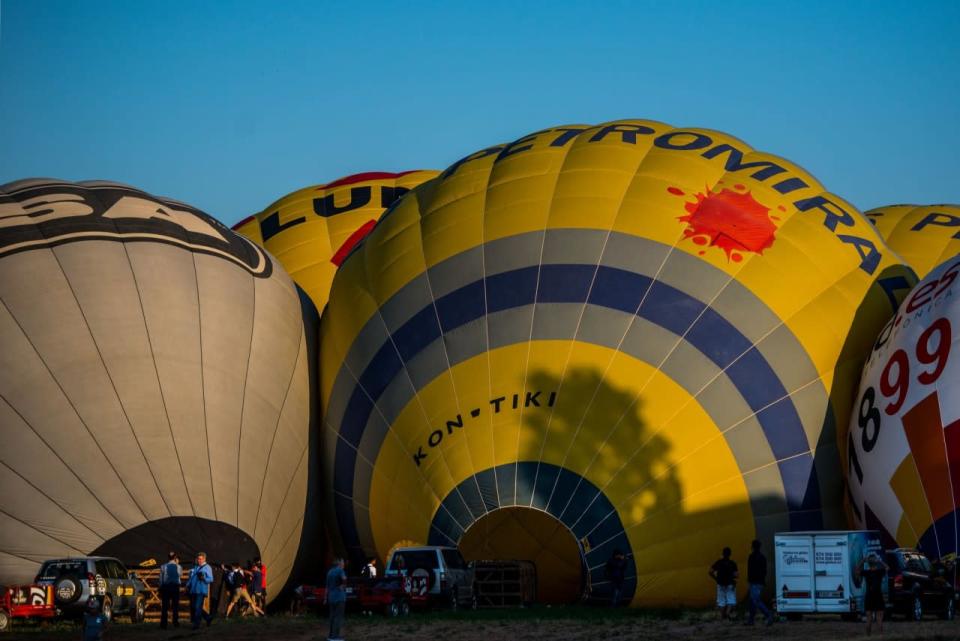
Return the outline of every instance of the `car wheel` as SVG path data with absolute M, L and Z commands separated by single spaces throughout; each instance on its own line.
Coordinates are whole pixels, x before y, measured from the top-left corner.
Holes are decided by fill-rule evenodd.
M 449 609 L 454 612 L 459 609 L 459 605 L 458 590 L 457 586 L 453 586 L 455 587 L 450 591 L 449 604 Z
M 407 617 L 410 613 L 410 604 L 405 600 L 400 601 L 400 616 Z
M 56 604 L 62 606 L 71 604 L 77 601 L 80 597 L 82 593 L 82 583 L 78 577 L 71 575 L 65 575 L 56 581 L 54 588 L 54 597 Z
M 912 603 L 909 615 L 910 620 L 921 621 L 923 614 L 923 604 L 920 594 L 913 594 Z
M 11 619 L 8 613 L 4 610 L 0 609 L 0 632 L 4 632 L 9 631 L 11 623 Z
M 132 623 L 143 623 L 145 616 L 145 601 L 143 597 L 138 597 L 133 608 L 132 609 L 130 615 Z
M 400 603 L 397 599 L 393 601 L 391 601 L 387 608 L 387 615 L 392 618 L 399 617 L 401 612 Z
M 946 620 L 951 621 L 955 618 L 955 603 L 954 596 L 951 594 L 947 595 L 943 612 L 942 618 Z
M 102 613 L 105 618 L 108 622 L 112 621 L 113 610 L 112 609 L 112 598 L 108 595 L 104 597 L 102 608 Z

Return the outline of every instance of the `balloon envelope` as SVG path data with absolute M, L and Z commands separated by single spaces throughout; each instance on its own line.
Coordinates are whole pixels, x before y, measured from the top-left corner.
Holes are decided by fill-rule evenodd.
M 371 230 L 383 212 L 409 190 L 437 175 L 436 171 L 418 170 L 397 173 L 371 172 L 351 175 L 323 185 L 307 187 L 288 194 L 259 213 L 244 220 L 233 227 L 236 231 L 269 251 L 287 270 L 293 278 L 306 292 L 320 311 L 326 304 L 333 275 L 349 253 Z
M 960 304 L 956 301 L 960 288 L 960 256 L 955 256 L 933 269 L 907 296 L 894 318 L 881 330 L 865 368 L 848 429 L 846 467 L 854 526 L 881 530 L 889 546 L 918 547 L 935 559 L 957 553 L 957 505 L 960 500 L 960 387 Z
M 870 210 L 864 213 L 875 225 L 878 231 L 888 245 L 902 257 L 904 261 L 916 271 L 919 277 L 923 278 L 935 267 L 960 252 L 960 205 L 894 205 Z
M 289 576 L 300 546 L 306 496 L 310 414 L 307 340 L 296 286 L 268 254 L 197 209 L 110 182 L 74 183 L 39 178 L 0 186 L 0 430 L 4 445 L 0 454 L 3 494 L 0 515 L 0 583 L 31 581 L 42 559 L 98 553 L 118 556 L 127 563 L 163 558 L 172 549 L 188 561 L 194 551 L 205 550 L 212 562 L 241 561 L 262 555 L 273 597 Z
M 336 523 L 335 545 L 355 557 L 386 554 L 397 541 L 459 545 L 469 558 L 533 559 L 541 572 L 599 600 L 611 595 L 606 563 L 618 549 L 626 558 L 625 600 L 637 604 L 707 604 L 715 593 L 703 576 L 724 545 L 733 546 L 741 562 L 754 536 L 770 542 L 775 531 L 837 526 L 844 520 L 834 417 L 845 417 L 870 339 L 894 310 L 897 291 L 909 289 L 913 277 L 884 246 L 869 221 L 800 168 L 720 132 L 631 119 L 606 124 L 554 127 L 473 153 L 406 196 L 341 265 L 320 327 L 325 481 L 332 490 L 327 507 Z M 543 541 L 543 532 L 562 532 L 570 546 Z

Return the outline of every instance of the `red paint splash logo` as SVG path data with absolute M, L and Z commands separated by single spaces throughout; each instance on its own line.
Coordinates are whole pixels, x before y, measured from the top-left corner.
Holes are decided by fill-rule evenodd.
M 684 239 L 690 239 L 697 245 L 721 248 L 726 254 L 729 261 L 741 262 L 745 253 L 761 254 L 774 243 L 777 226 L 773 221 L 781 220 L 776 216 L 770 215 L 770 209 L 755 200 L 742 184 L 736 184 L 733 190 L 721 188 L 719 192 L 696 193 L 694 202 L 685 202 L 684 207 L 689 214 L 677 218 L 687 226 L 683 231 Z M 674 196 L 684 196 L 685 192 L 675 187 L 670 187 L 666 190 Z M 699 254 L 704 255 L 707 250 L 701 250 Z

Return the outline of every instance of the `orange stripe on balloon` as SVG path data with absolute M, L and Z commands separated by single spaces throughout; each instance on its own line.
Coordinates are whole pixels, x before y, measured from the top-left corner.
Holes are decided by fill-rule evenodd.
M 922 484 L 930 509 L 935 520 L 953 511 L 952 488 L 945 448 L 944 436 L 937 392 L 935 390 L 903 415 L 903 425 L 911 451 L 916 462 Z

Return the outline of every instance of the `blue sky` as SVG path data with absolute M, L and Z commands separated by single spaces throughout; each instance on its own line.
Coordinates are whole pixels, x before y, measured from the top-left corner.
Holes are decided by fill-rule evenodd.
M 31 176 L 115 180 L 192 203 L 230 224 L 290 191 L 355 172 L 444 167 L 472 151 L 552 125 L 640 117 L 728 131 L 757 148 L 779 154 L 807 168 L 831 189 L 863 209 L 895 202 L 960 203 L 960 2 L 518 2 L 281 2 L 0 0 L 0 182 Z

